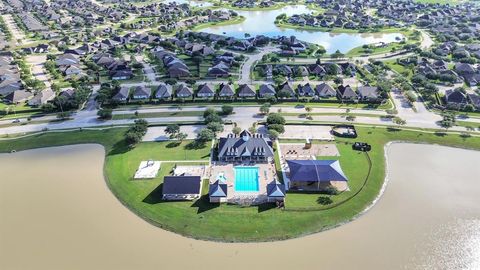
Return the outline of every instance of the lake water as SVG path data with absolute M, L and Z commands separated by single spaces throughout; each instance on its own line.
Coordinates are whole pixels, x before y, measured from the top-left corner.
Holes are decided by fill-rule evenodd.
M 327 50 L 327 53 L 332 53 L 338 50 L 344 53 L 356 47 L 368 44 L 383 42 L 388 43 L 396 41 L 397 38 L 403 38 L 403 35 L 398 33 L 333 33 L 318 31 L 312 31 L 293 29 L 289 29 L 277 27 L 274 23 L 276 17 L 284 12 L 288 16 L 296 14 L 302 14 L 313 13 L 310 9 L 303 5 L 298 5 L 294 6 L 287 6 L 277 10 L 257 11 L 236 11 L 239 15 L 243 16 L 247 19 L 239 24 L 220 26 L 212 26 L 208 28 L 204 28 L 199 31 L 217 34 L 221 34 L 238 38 L 245 38 L 245 32 L 252 36 L 259 35 L 263 35 L 271 37 L 280 36 L 295 36 L 300 40 L 321 45 Z
M 200 7 L 209 7 L 214 5 L 210 2 L 203 1 L 189 0 L 167 0 L 163 2 L 166 3 L 176 2 L 178 4 L 186 4 L 184 3 L 191 5 L 189 6 Z
M 83 145 L 43 149 L 0 155 L 0 269 L 45 270 L 63 269 L 215 269 L 221 266 L 230 269 L 469 269 L 480 269 L 480 187 L 478 183 L 480 152 L 429 145 L 395 144 L 388 148 L 390 176 L 386 191 L 374 207 L 357 220 L 332 230 L 288 241 L 248 244 L 225 244 L 188 239 L 152 226 L 129 211 L 111 194 L 103 179 L 103 147 L 96 145 Z

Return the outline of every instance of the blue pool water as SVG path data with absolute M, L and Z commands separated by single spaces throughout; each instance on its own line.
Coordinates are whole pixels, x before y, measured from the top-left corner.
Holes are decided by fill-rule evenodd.
M 258 191 L 259 191 L 259 168 L 257 167 L 245 167 L 241 166 L 243 167 L 235 167 L 235 183 L 234 187 L 235 191 L 251 192 Z

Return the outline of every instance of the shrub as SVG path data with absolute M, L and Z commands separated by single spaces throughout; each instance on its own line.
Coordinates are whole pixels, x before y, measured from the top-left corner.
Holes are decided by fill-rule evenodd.
M 100 109 L 97 113 L 99 119 L 111 119 L 112 117 L 112 109 Z
M 214 139 L 215 137 L 215 135 L 213 131 L 207 128 L 203 128 L 197 135 L 197 141 L 202 142 L 202 143 L 210 141 Z
M 285 132 L 285 130 L 284 125 L 278 124 L 271 124 L 273 125 L 269 125 L 268 128 L 269 132 L 271 130 L 273 130 L 281 134 Z
M 318 203 L 322 205 L 328 205 L 333 203 L 333 200 L 329 197 L 324 196 L 320 196 L 317 200 L 317 204 Z
M 266 123 L 267 121 L 267 125 L 277 124 L 284 125 L 286 123 L 285 119 L 281 114 L 277 113 L 271 113 L 267 118 Z
M 225 115 L 229 115 L 233 114 L 234 109 L 233 106 L 229 105 L 223 105 L 221 108 L 222 114 Z

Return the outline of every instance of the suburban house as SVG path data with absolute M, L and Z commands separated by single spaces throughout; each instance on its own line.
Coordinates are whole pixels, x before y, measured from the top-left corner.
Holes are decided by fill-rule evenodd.
M 300 190 L 323 190 L 329 186 L 333 186 L 339 190 L 344 190 L 348 189 L 347 181 L 348 180 L 341 168 L 339 160 L 287 160 L 289 171 L 288 175 L 290 184 L 289 189 Z
M 233 89 L 231 85 L 229 84 L 223 83 L 220 85 L 219 96 L 220 97 L 233 97 L 235 94 Z
M 204 98 L 211 98 L 215 96 L 215 93 L 214 86 L 210 84 L 205 83 L 198 86 L 197 94 L 197 97 Z
M 156 92 L 155 93 L 155 98 L 158 99 L 167 99 L 171 98 L 172 94 L 172 86 L 167 84 L 161 83 L 157 88 Z
M 162 196 L 163 200 L 190 200 L 199 199 L 201 192 L 201 176 L 165 176 L 162 187 Z
M 273 158 L 274 154 L 271 140 L 262 134 L 252 134 L 246 130 L 238 135 L 230 134 L 226 137 L 219 138 L 218 151 L 218 160 L 226 162 L 253 161 L 258 162 L 267 162 L 268 160 Z
M 253 86 L 252 85 L 242 84 L 243 85 L 239 85 L 237 92 L 238 97 L 243 97 L 241 98 L 250 97 L 255 97 L 256 95 L 256 91 L 255 91 Z
M 476 94 L 469 94 L 468 96 L 470 100 L 470 101 L 476 110 L 480 110 L 480 96 Z
M 181 98 L 188 98 L 193 96 L 193 92 L 191 88 L 190 88 L 184 84 L 179 84 L 176 90 L 176 97 Z
M 132 98 L 135 100 L 142 100 L 149 99 L 151 96 L 151 88 L 144 86 L 139 86 L 135 87 L 132 94 Z
M 445 99 L 446 103 L 449 108 L 461 109 L 465 107 L 468 103 L 468 99 L 466 94 L 463 92 L 459 90 L 455 89 L 456 90 L 447 90 L 445 94 Z
M 12 92 L 6 96 L 5 95 L 4 101 L 11 104 L 16 104 L 21 103 L 27 101 L 34 96 L 33 95 L 31 92 L 24 90 L 17 90 L 13 92 Z
M 335 97 L 336 95 L 336 91 L 329 85 L 325 83 L 320 83 L 322 84 L 317 85 L 315 89 L 318 96 L 322 98 L 328 98 Z
M 50 88 L 48 88 L 41 91 L 39 91 L 35 94 L 33 98 L 28 101 L 28 105 L 33 106 L 40 106 L 47 103 L 49 101 L 53 100 L 55 97 L 55 92 Z
M 125 101 L 129 98 L 129 94 L 130 90 L 128 87 L 121 87 L 119 91 L 111 98 L 116 101 L 121 101 L 121 102 Z
M 287 81 L 280 85 L 278 93 L 279 97 L 293 97 L 295 96 L 295 92 L 291 83 Z
M 308 83 L 304 85 L 298 85 L 297 89 L 299 97 L 300 96 L 305 97 L 305 96 L 309 97 L 313 97 L 315 94 L 315 92 L 309 83 Z
M 378 92 L 378 88 L 377 87 L 367 86 L 359 86 L 357 90 L 359 98 L 362 100 L 367 101 L 376 101 L 380 99 L 380 96 Z
M 270 84 L 262 84 L 260 87 L 259 92 L 259 96 L 262 97 L 271 96 L 275 96 L 276 92 L 274 86 Z
M 358 98 L 358 97 L 354 90 L 348 85 L 346 86 L 340 85 L 338 88 L 337 95 L 338 99 L 343 100 L 349 100 L 347 101 L 357 100 Z

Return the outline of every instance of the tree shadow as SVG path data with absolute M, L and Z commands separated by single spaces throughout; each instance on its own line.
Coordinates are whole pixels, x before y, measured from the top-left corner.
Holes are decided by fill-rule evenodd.
M 269 210 L 274 209 L 276 208 L 276 204 L 274 203 L 264 203 L 259 205 L 258 206 L 258 213 L 261 213 Z
M 185 149 L 188 150 L 196 150 L 203 149 L 206 145 L 206 143 L 195 140 L 191 142 L 186 145 L 185 144 Z
M 387 131 L 390 132 L 398 132 L 402 130 L 400 128 L 392 127 L 387 127 Z
M 434 135 L 440 137 L 444 137 L 448 135 L 444 132 L 443 132 L 438 131 L 434 133 Z
M 164 202 L 162 199 L 163 183 L 158 186 L 145 197 L 142 202 L 150 204 L 155 204 Z
M 130 145 L 125 141 L 127 140 L 123 140 L 119 141 L 113 145 L 109 153 L 107 154 L 111 155 L 114 155 L 126 153 L 132 149 Z
M 190 206 L 198 208 L 197 210 L 197 214 L 198 214 L 217 208 L 220 206 L 220 203 L 210 203 L 208 195 L 203 195 Z
M 179 141 L 173 141 L 169 143 L 166 145 L 166 148 L 174 148 L 180 146 L 181 142 Z

